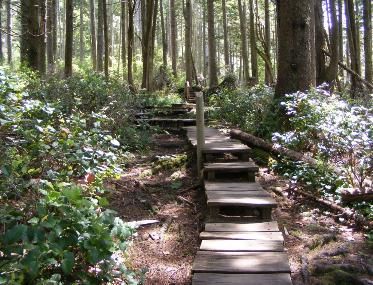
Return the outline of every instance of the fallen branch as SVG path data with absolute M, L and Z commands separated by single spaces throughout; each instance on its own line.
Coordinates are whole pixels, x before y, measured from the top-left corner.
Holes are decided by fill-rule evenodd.
M 201 185 L 202 184 L 199 183 L 195 184 L 183 190 L 178 193 L 180 195 L 184 194 L 192 190 L 199 188 Z
M 160 222 L 159 220 L 140 220 L 142 221 L 138 221 L 128 222 L 127 224 L 132 227 L 135 228 L 137 228 L 141 226 L 146 226 L 156 224 Z
M 181 196 L 177 196 L 176 198 L 178 198 L 176 199 L 182 202 L 184 202 L 191 206 L 196 207 L 194 203 Z
M 283 147 L 279 145 L 270 143 L 260 138 L 255 136 L 236 129 L 230 131 L 231 137 L 240 139 L 246 143 L 250 146 L 262 149 L 274 155 L 278 155 L 285 156 L 295 161 L 301 161 L 306 163 L 312 166 L 317 166 L 317 161 L 310 157 L 306 156 L 302 153 Z

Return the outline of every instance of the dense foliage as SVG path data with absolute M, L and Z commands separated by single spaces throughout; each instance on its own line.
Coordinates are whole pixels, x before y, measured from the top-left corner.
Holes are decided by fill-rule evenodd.
M 116 108 L 130 105 L 128 94 L 113 83 L 106 83 L 101 76 L 73 77 L 66 81 L 39 82 L 31 74 L 15 76 L 6 75 L 0 72 L 0 148 L 2 155 L 0 159 L 0 219 L 2 235 L 0 237 L 0 284 L 7 284 L 69 284 L 74 283 L 97 284 L 119 278 L 128 282 L 136 283 L 135 273 L 125 266 L 125 249 L 133 230 L 117 217 L 113 211 L 106 209 L 108 203 L 104 196 L 105 190 L 103 183 L 104 179 L 120 175 L 124 164 L 131 157 L 128 144 L 120 142 L 126 138 L 113 135 L 115 121 L 125 109 Z M 109 99 L 116 103 L 105 107 Z M 123 124 L 127 116 L 122 116 Z M 129 122 L 124 127 L 129 128 Z

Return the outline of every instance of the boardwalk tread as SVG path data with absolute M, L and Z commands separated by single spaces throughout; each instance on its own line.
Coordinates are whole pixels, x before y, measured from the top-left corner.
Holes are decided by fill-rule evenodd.
M 228 231 L 220 232 L 211 232 L 205 231 L 200 233 L 200 237 L 202 240 L 207 239 L 219 239 L 240 240 L 272 240 L 283 241 L 283 237 L 281 232 L 232 232 Z
M 244 197 L 271 197 L 271 195 L 267 192 L 263 190 L 253 191 L 240 191 L 232 190 L 229 190 L 225 191 L 206 191 L 206 195 L 209 197 L 230 197 L 234 198 L 239 197 L 243 198 Z
M 208 191 L 226 191 L 230 190 L 235 191 L 259 191 L 263 189 L 261 185 L 257 183 L 243 182 L 216 182 L 206 181 L 204 182 L 205 190 Z
M 277 207 L 277 203 L 273 198 L 269 197 L 250 197 L 240 196 L 230 197 L 227 195 L 226 197 L 220 196 L 221 197 L 217 196 L 214 197 L 208 196 L 207 203 L 208 206 L 242 206 L 260 208 L 273 208 Z
M 278 232 L 279 230 L 278 223 L 276 222 L 262 222 L 258 223 L 207 223 L 205 226 L 205 230 L 208 232 L 263 232 Z
M 195 285 L 212 285 L 210 284 L 219 285 L 229 285 L 233 284 L 240 285 L 267 285 L 271 284 L 280 285 L 292 285 L 290 274 L 285 273 L 269 274 L 228 274 L 206 273 L 194 273 L 192 284 Z
M 290 273 L 290 267 L 289 267 L 287 254 L 283 252 L 220 252 L 198 251 L 193 264 L 192 271 L 195 273 L 199 272 L 222 273 Z
M 283 252 L 284 250 L 283 243 L 280 241 L 274 241 L 258 240 L 254 241 L 250 240 L 203 240 L 200 247 L 200 251 L 224 251 L 231 252 L 229 251 L 252 252 Z
M 206 163 L 204 166 L 205 171 L 227 171 L 225 172 L 234 171 L 259 171 L 259 167 L 253 162 L 249 161 L 251 162 L 237 162 L 217 163 Z

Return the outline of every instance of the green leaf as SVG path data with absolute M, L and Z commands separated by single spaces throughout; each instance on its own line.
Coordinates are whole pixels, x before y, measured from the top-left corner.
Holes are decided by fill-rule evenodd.
M 99 205 L 102 207 L 107 207 L 109 205 L 109 201 L 104 197 L 100 197 L 102 198 L 99 198 Z
M 32 218 L 27 222 L 34 225 L 38 223 L 39 221 L 40 220 L 36 217 L 34 217 Z
M 21 240 L 25 234 L 27 230 L 27 226 L 23 225 L 17 225 L 5 232 L 4 239 L 4 243 L 7 244 L 11 244 L 17 242 Z
M 74 254 L 71 252 L 65 252 L 64 254 L 64 258 L 63 258 L 61 266 L 62 266 L 62 269 L 65 274 L 70 274 L 72 271 L 74 264 Z

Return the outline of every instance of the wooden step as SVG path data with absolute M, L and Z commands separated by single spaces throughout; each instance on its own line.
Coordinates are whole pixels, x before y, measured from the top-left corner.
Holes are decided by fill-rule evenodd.
M 228 190 L 224 191 L 206 191 L 206 195 L 209 197 L 238 197 L 242 198 L 247 197 L 271 197 L 271 195 L 267 192 L 263 190 L 253 191 L 239 191 L 231 190 Z
M 256 208 L 277 208 L 277 202 L 273 198 L 269 197 L 249 197 L 246 195 L 233 196 L 225 195 L 211 195 L 207 197 L 207 206 L 219 206 L 217 207 L 225 206 L 236 206 Z
M 272 222 L 248 223 L 207 223 L 205 226 L 205 231 L 210 232 L 279 232 L 278 222 Z
M 292 285 L 290 274 L 285 273 L 269 274 L 230 274 L 208 273 L 197 273 L 193 275 L 192 285 L 229 285 L 235 284 L 238 285 Z
M 248 171 L 255 172 L 259 171 L 259 168 L 254 162 L 250 161 L 248 162 L 238 162 L 218 163 L 206 163 L 204 166 L 204 170 L 207 172 L 215 171 L 224 172 L 239 172 Z
M 281 232 L 233 232 L 229 231 L 219 232 L 214 232 L 204 231 L 200 233 L 200 237 L 202 240 L 207 239 L 220 239 L 241 240 L 275 240 L 283 242 L 283 237 Z
M 206 143 L 202 149 L 202 152 L 206 154 L 219 153 L 249 153 L 251 149 L 248 146 L 244 145 L 238 141 L 230 139 L 223 141 L 219 141 L 210 143 Z
M 195 273 L 201 272 L 210 273 L 290 273 L 290 268 L 288 262 L 288 257 L 286 253 L 282 252 L 220 252 L 198 251 L 191 271 Z
M 260 191 L 263 189 L 261 185 L 257 183 L 241 182 L 220 182 L 206 181 L 205 180 L 204 185 L 206 191 L 256 191 Z
M 280 252 L 284 251 L 283 243 L 280 241 L 254 240 L 256 241 L 248 240 L 203 240 L 200 247 L 200 251 L 222 251 L 220 252 L 226 251 L 230 252 L 231 251 L 236 252 L 234 251 L 243 252 Z

